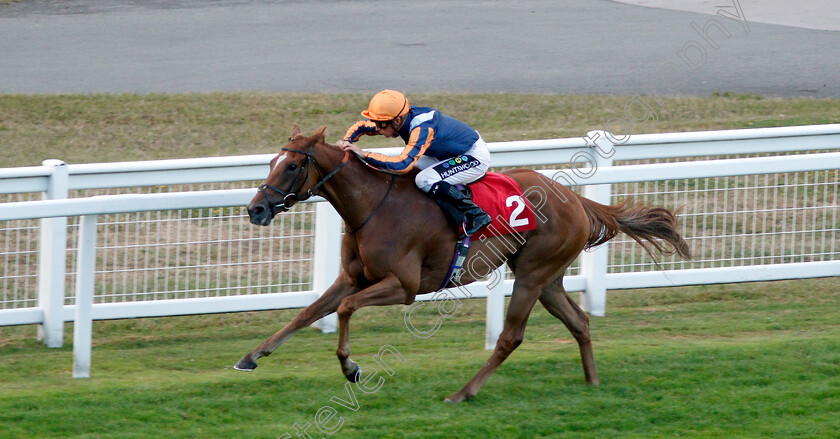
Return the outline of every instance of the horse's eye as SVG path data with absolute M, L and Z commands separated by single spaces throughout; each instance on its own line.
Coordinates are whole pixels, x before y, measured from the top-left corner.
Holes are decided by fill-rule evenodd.
M 297 169 L 298 167 L 298 165 L 294 164 L 289 164 L 287 168 L 288 170 L 293 171 Z

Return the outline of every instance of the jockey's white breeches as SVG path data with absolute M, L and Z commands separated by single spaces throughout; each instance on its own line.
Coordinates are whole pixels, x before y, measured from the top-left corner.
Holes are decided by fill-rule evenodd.
M 443 160 L 428 156 L 421 156 L 415 164 L 421 171 L 416 175 L 415 182 L 418 187 L 425 192 L 429 191 L 433 184 L 440 181 L 445 181 L 451 185 L 462 184 L 466 185 L 477 180 L 485 175 L 490 166 L 490 153 L 486 144 L 480 136 L 473 146 L 463 154 Z

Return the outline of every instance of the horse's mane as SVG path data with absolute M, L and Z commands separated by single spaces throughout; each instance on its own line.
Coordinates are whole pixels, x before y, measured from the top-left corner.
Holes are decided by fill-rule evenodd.
M 404 174 L 398 174 L 391 172 L 377 169 L 369 165 L 360 157 L 356 156 L 360 163 L 364 165 L 364 167 L 371 171 L 381 174 L 394 175 L 398 178 L 403 177 L 411 177 L 413 180 L 414 176 L 420 171 L 416 167 L 411 169 L 410 171 Z M 339 152 L 343 152 L 343 148 L 339 147 L 336 143 L 329 143 L 325 141 L 320 142 L 324 146 L 325 146 L 334 151 Z
M 324 145 L 335 151 L 341 151 L 344 150 L 335 143 L 329 143 L 325 141 L 321 143 L 325 144 Z

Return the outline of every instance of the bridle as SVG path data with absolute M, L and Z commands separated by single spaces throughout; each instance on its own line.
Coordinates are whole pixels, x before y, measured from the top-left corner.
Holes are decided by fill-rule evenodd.
M 352 154 L 348 151 L 338 165 L 325 175 L 321 174 L 320 167 L 312 152 L 315 145 L 311 145 L 308 151 L 299 150 L 290 148 L 281 148 L 282 151 L 295 152 L 305 155 L 307 158 L 305 166 L 302 166 L 287 190 L 283 190 L 265 183 L 261 184 L 258 189 L 263 195 L 269 205 L 271 217 L 275 216 L 277 212 L 286 211 L 299 201 L 305 200 L 314 195 L 314 191 L 324 184 L 331 178 L 345 165 Z M 397 174 L 376 169 L 378 171 L 392 174 L 388 189 L 378 204 L 359 226 L 344 232 L 351 234 L 357 232 L 368 223 L 384 204 L 395 184 Z M 308 179 L 311 163 L 315 163 L 315 168 L 318 173 L 319 178 L 315 185 L 305 192 L 305 197 L 301 198 L 299 194 Z M 281 203 L 273 203 L 265 189 L 270 189 L 284 197 Z M 294 189 L 300 180 L 299 188 Z M 365 162 L 366 166 L 374 168 Z
M 301 153 L 307 157 L 305 165 L 300 167 L 300 169 L 287 190 L 283 190 L 271 185 L 264 183 L 259 186 L 258 190 L 262 193 L 269 205 L 272 217 L 279 212 L 286 211 L 299 201 L 305 200 L 311 197 L 317 189 L 327 182 L 331 178 L 345 165 L 348 160 L 350 153 L 346 153 L 343 159 L 338 165 L 325 175 L 322 175 L 318 163 L 313 154 L 314 144 L 306 151 L 283 147 L 282 151 Z M 315 163 L 315 168 L 318 173 L 318 182 L 305 192 L 304 197 L 299 194 L 309 177 L 311 163 Z M 284 197 L 280 203 L 272 202 L 266 190 L 268 188 Z M 294 186 L 298 186 L 296 190 Z

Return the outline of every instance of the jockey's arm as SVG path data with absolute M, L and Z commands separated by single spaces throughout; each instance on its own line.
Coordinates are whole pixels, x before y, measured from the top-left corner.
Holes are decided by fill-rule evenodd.
M 363 135 L 377 135 L 377 131 L 376 126 L 373 121 L 366 120 L 364 121 L 359 121 L 349 128 L 346 133 L 343 139 L 345 141 L 351 142 L 355 142 Z
M 371 165 L 377 168 L 401 174 L 405 174 L 413 168 L 416 162 L 427 150 L 432 143 L 434 136 L 434 129 L 427 126 L 418 126 L 412 130 L 405 148 L 399 156 L 390 156 L 378 153 L 368 152 L 365 155 L 365 161 Z

